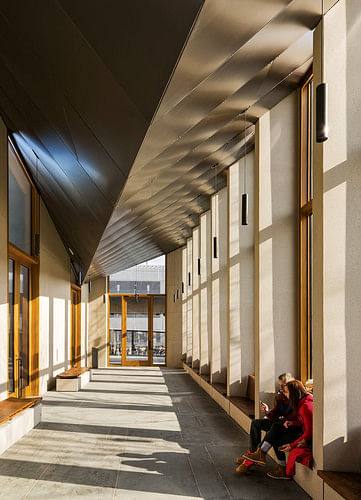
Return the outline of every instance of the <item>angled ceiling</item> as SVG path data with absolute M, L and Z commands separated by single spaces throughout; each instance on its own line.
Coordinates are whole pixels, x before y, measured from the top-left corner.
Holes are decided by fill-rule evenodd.
M 312 63 L 312 30 L 320 19 L 321 1 L 307 0 L 109 0 L 0 0 L 0 111 L 39 189 L 66 247 L 72 249 L 83 273 L 90 279 L 126 268 L 181 246 L 198 223 L 200 214 L 209 208 L 209 196 L 225 185 L 224 170 L 253 146 L 254 124 L 259 117 L 297 87 Z M 329 0 L 328 8 L 336 1 Z
M 0 111 L 39 189 L 66 247 L 71 248 L 84 276 L 89 266 L 102 234 L 116 204 L 130 169 L 202 4 L 203 0 L 135 0 L 128 1 L 101 0 L 0 0 Z
M 225 185 L 225 177 L 221 175 L 224 170 L 242 156 L 244 151 L 244 117 L 242 111 L 246 110 L 246 150 L 253 146 L 254 124 L 259 117 L 297 87 L 312 63 L 313 39 L 312 30 L 320 19 L 320 6 L 313 0 L 206 0 L 150 127 L 139 150 L 120 198 L 100 242 L 88 274 L 89 278 L 117 271 L 174 249 L 184 244 L 199 221 L 199 215 L 209 208 L 210 195 Z

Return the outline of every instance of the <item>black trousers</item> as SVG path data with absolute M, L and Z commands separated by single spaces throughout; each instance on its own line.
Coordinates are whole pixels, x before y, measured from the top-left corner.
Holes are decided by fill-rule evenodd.
M 285 428 L 282 422 L 274 422 L 270 429 L 265 436 L 264 441 L 270 443 L 273 447 L 275 451 L 277 458 L 282 461 L 286 460 L 285 453 L 278 450 L 278 446 L 279 447 L 285 444 L 291 443 L 297 439 L 302 433 L 302 427 L 296 427 L 292 426 L 288 428 Z
M 264 430 L 266 432 L 270 430 L 275 421 L 270 420 L 265 418 L 261 419 L 256 419 L 252 420 L 251 424 L 250 433 L 250 448 L 252 452 L 256 451 L 260 444 L 262 440 L 262 436 L 261 432 Z

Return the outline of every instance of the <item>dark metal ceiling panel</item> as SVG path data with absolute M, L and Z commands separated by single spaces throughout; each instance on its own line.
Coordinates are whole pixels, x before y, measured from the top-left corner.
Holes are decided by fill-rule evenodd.
M 0 5 L 0 110 L 41 192 L 42 196 L 66 246 L 71 247 L 77 256 L 83 273 L 87 270 L 144 136 L 180 55 L 203 0 L 174 0 L 171 7 L 169 0 L 101 0 L 58 1 L 54 0 L 1 0 Z
M 246 109 L 246 150 L 250 149 L 254 140 L 253 125 L 259 117 L 296 88 L 312 63 L 313 38 L 312 31 L 320 18 L 320 6 L 313 0 L 273 1 L 251 0 L 208 0 L 202 9 L 158 110 L 142 144 L 116 208 L 102 237 L 88 274 L 88 279 L 140 263 L 146 248 L 150 252 L 147 259 L 172 250 L 184 244 L 199 221 L 199 215 L 209 208 L 209 196 L 225 185 L 225 178 L 219 174 L 243 155 L 244 119 L 242 111 Z

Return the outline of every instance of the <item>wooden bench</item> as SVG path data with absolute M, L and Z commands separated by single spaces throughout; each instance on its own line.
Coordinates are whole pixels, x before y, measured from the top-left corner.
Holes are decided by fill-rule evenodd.
M 17 441 L 21 438 L 37 425 L 41 420 L 41 407 L 40 403 L 42 398 L 38 397 L 30 398 L 19 398 L 19 399 L 11 397 L 3 401 L 0 401 L 0 455 L 4 452 Z
M 343 498 L 347 500 L 359 500 L 361 497 L 361 473 L 349 472 L 342 472 L 328 471 L 318 470 L 317 473 L 318 475 L 324 482 L 328 486 L 337 493 Z
M 89 368 L 85 367 L 73 367 L 63 372 L 56 377 L 56 391 L 61 392 L 75 392 L 79 391 L 82 387 L 90 381 L 90 373 Z

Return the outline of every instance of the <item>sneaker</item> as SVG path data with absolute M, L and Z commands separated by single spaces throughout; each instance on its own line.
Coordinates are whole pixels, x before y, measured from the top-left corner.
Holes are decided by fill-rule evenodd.
M 291 480 L 291 476 L 287 476 L 286 471 L 286 467 L 280 465 L 278 469 L 274 471 L 270 471 L 267 473 L 268 477 L 275 479 Z
M 250 470 L 250 466 L 246 465 L 245 460 L 243 460 L 241 464 L 236 468 L 236 472 L 240 474 L 244 475 L 248 474 Z
M 243 458 L 250 461 L 261 465 L 265 465 L 266 463 L 266 454 L 262 452 L 263 451 L 259 448 L 253 453 L 248 453 L 243 455 Z
M 244 453 L 244 455 L 237 458 L 235 459 L 236 463 L 241 464 L 242 464 L 245 459 L 243 458 L 246 456 L 252 453 L 251 449 L 250 451 L 249 449 L 248 451 Z

